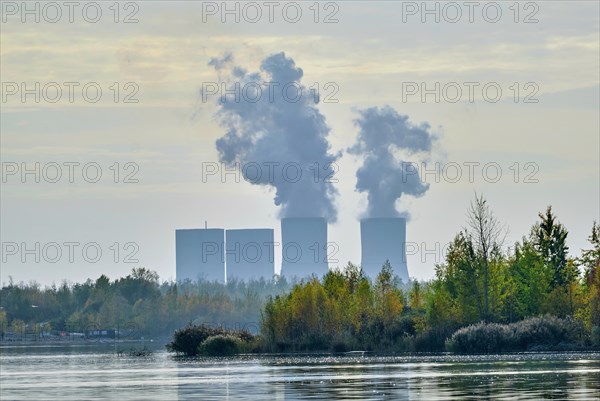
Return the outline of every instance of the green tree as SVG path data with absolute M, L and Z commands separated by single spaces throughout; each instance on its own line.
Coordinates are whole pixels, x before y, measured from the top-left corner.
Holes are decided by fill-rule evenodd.
M 594 221 L 591 234 L 588 238 L 588 240 L 592 246 L 591 249 L 582 250 L 582 255 L 576 262 L 585 269 L 585 279 L 584 283 L 587 297 L 587 309 L 586 313 L 589 327 L 600 326 L 600 226 Z
M 160 296 L 160 292 L 158 282 L 158 275 L 156 272 L 148 270 L 144 268 L 133 268 L 131 274 L 121 279 L 115 281 L 116 288 L 121 294 L 124 297 L 132 304 L 134 304 L 140 299 L 155 299 Z
M 566 229 L 556 218 L 552 210 L 551 206 L 548 206 L 545 213 L 539 213 L 540 220 L 542 221 L 533 226 L 533 235 L 537 251 L 538 251 L 547 267 L 552 273 L 551 288 L 564 287 L 574 280 L 573 270 L 568 268 L 567 264 L 568 252 L 568 248 L 566 244 L 566 240 L 568 233 Z
M 382 327 L 382 335 L 386 337 L 388 341 L 393 342 L 394 328 L 403 309 L 403 296 L 400 290 L 394 281 L 393 268 L 387 259 L 380 272 L 377 276 L 375 282 L 375 315 L 378 319 Z
M 110 286 L 110 280 L 106 275 L 102 274 L 96 281 L 94 286 L 96 291 L 103 291 L 107 292 L 109 290 Z
M 588 239 L 592 247 L 591 249 L 583 250 L 580 258 L 576 259 L 579 266 L 583 266 L 585 270 L 585 277 L 587 282 L 593 282 L 594 277 L 598 272 L 600 268 L 600 226 L 594 220 L 592 228 L 592 232 Z
M 551 284 L 552 276 L 545 267 L 544 262 L 541 256 L 536 250 L 534 244 L 529 240 L 523 238 L 522 242 L 515 244 L 515 248 L 514 255 L 509 262 L 509 269 L 511 280 L 514 285 L 514 289 L 511 293 L 510 302 L 511 309 L 508 313 L 514 313 L 515 318 L 520 319 L 537 315 L 542 313 Z
M 431 284 L 431 291 L 427 293 L 426 302 L 426 315 L 429 328 L 433 331 L 444 333 L 451 332 L 461 325 L 460 313 L 457 310 L 457 306 L 452 297 L 447 287 L 442 280 L 439 278 Z
M 450 298 L 455 310 L 459 317 L 459 321 L 463 323 L 474 323 L 485 318 L 485 306 L 482 298 L 483 282 L 479 261 L 477 257 L 471 237 L 467 232 L 461 232 L 455 236 L 448 248 L 445 263 L 437 266 L 436 273 L 437 278 L 446 291 L 448 297 Z
M 413 310 L 421 310 L 424 305 L 424 296 L 421 283 L 419 281 L 415 280 L 412 285 L 411 290 L 410 288 L 408 299 L 409 297 L 409 304 L 408 302 L 409 307 Z
M 579 294 L 578 288 L 579 272 L 574 260 L 568 258 L 568 249 L 566 242 L 568 231 L 557 219 L 549 205 L 544 213 L 539 213 L 540 222 L 536 223 L 532 228 L 532 239 L 536 249 L 544 263 L 545 268 L 551 278 L 546 311 L 560 317 L 575 314 L 575 306 L 578 302 L 577 298 Z

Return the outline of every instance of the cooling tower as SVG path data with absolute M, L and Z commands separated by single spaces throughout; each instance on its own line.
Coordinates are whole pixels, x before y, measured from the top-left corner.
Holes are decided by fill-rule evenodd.
M 227 280 L 234 278 L 246 281 L 263 278 L 270 281 L 274 275 L 274 229 L 236 229 L 234 230 L 226 230 L 226 262 Z
M 224 229 L 178 229 L 176 232 L 176 281 L 188 279 L 195 281 L 199 279 L 210 281 L 224 282 L 225 275 L 224 252 Z
M 361 266 L 366 275 L 373 279 L 377 276 L 386 260 L 389 260 L 395 274 L 399 276 L 406 284 L 409 278 L 406 260 L 406 220 L 403 218 L 368 218 L 361 220 L 361 253 L 362 257 Z
M 282 248 L 282 265 L 281 274 L 289 278 L 297 277 L 301 278 L 313 275 L 320 277 L 328 272 L 327 253 L 327 221 L 323 218 L 283 218 L 281 222 Z

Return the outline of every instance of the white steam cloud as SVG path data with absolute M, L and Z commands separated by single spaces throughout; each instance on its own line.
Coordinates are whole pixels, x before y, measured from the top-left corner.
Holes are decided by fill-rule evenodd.
M 238 166 L 247 180 L 257 185 L 273 187 L 275 191 L 274 203 L 280 207 L 280 217 L 324 217 L 332 223 L 338 216 L 333 200 L 338 192 L 327 178 L 331 176 L 335 166 L 331 166 L 341 155 L 330 153 L 330 145 L 328 141 L 329 128 L 324 117 L 316 106 L 319 99 L 300 82 L 304 71 L 295 65 L 294 61 L 282 52 L 268 56 L 262 62 L 259 71 L 249 73 L 245 69 L 234 65 L 233 58 L 229 53 L 221 59 L 213 59 L 208 63 L 216 68 L 220 76 L 224 71 L 229 77 L 227 91 L 240 91 L 241 95 L 238 101 L 231 94 L 219 98 L 217 118 L 226 132 L 216 143 L 220 161 L 230 166 Z M 258 177 L 256 168 L 243 168 L 251 165 L 260 167 L 262 175 Z
M 417 126 L 410 123 L 407 116 L 398 114 L 396 110 L 387 105 L 381 108 L 374 107 L 359 111 L 360 116 L 354 122 L 360 128 L 356 143 L 348 149 L 348 153 L 363 156 L 363 164 L 357 171 L 356 191 L 367 193 L 368 205 L 365 217 L 396 217 L 401 215 L 396 208 L 396 201 L 404 195 L 410 195 L 416 197 L 424 195 L 429 188 L 429 184 L 422 182 L 415 164 L 397 159 L 395 153 L 404 153 L 408 155 L 419 153 L 427 154 L 431 152 L 434 137 L 430 131 L 430 125 L 426 123 Z

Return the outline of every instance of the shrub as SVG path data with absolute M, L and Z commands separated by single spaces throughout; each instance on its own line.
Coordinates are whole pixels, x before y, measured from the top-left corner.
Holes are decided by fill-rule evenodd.
M 409 343 L 411 351 L 426 352 L 436 352 L 443 351 L 445 344 L 445 339 L 452 333 L 442 329 L 430 329 L 420 333 L 418 333 L 410 338 L 413 340 Z
M 338 341 L 334 342 L 331 348 L 332 352 L 339 353 L 346 352 L 348 351 L 348 347 L 347 344 L 342 341 Z
M 417 316 L 409 315 L 402 315 L 398 320 L 395 327 L 394 326 L 397 335 L 405 335 L 403 334 L 411 335 L 415 335 L 417 331 L 416 328 L 416 322 L 418 318 Z
M 202 325 L 194 325 L 190 324 L 184 328 L 176 330 L 170 343 L 166 345 L 168 351 L 189 356 L 194 356 L 198 355 L 200 349 L 200 345 L 206 341 L 209 337 L 220 336 L 230 336 L 239 340 L 243 344 L 247 344 L 249 349 L 251 343 L 255 340 L 254 336 L 246 330 L 239 330 L 235 331 L 227 330 L 222 327 L 213 327 Z
M 457 330 L 446 342 L 446 349 L 458 353 L 486 353 L 552 349 L 564 349 L 573 348 L 582 341 L 583 327 L 571 319 L 560 319 L 553 316 L 542 316 L 528 319 L 508 325 L 479 323 Z
M 201 343 L 198 350 L 199 354 L 207 356 L 228 356 L 238 354 L 243 350 L 243 341 L 239 338 L 229 335 L 214 335 L 216 336 L 211 336 Z
M 498 324 L 491 324 L 479 323 L 457 330 L 446 342 L 446 348 L 450 351 L 461 353 L 484 353 L 508 351 L 512 340 L 511 328 Z
M 528 319 L 522 321 L 514 324 L 517 343 L 516 348 L 525 350 L 535 346 L 543 345 L 544 346 L 555 346 L 562 342 L 569 343 L 573 343 L 577 342 L 578 328 L 574 321 L 570 319 L 562 319 L 552 316 L 542 316 Z

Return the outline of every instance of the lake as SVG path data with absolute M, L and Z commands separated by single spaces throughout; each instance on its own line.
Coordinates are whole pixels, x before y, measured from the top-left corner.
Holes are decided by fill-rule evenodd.
M 334 400 L 356 399 L 361 400 L 538 400 L 542 399 L 583 400 L 600 399 L 600 353 L 539 353 L 483 356 L 425 355 L 400 356 L 354 355 L 312 355 L 296 356 L 284 355 L 244 356 L 228 358 L 178 359 L 159 349 L 149 356 L 117 356 L 112 347 L 68 346 L 40 346 L 36 347 L 2 347 L 0 355 L 0 399 L 5 400 L 301 400 L 313 399 Z

